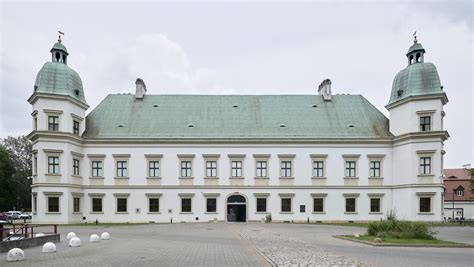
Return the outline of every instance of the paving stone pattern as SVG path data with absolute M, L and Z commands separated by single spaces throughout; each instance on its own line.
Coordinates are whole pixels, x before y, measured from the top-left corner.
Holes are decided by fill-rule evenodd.
M 262 227 L 257 227 L 254 225 L 248 225 L 240 229 L 239 233 L 243 238 L 247 240 L 274 265 L 279 266 L 365 266 L 367 265 L 356 260 L 340 255 L 338 255 L 325 251 L 319 247 L 315 246 L 294 238 L 267 230 Z

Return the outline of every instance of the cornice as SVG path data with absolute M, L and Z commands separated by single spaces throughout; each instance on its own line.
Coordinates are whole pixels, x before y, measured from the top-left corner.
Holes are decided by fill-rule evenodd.
M 28 99 L 27 101 L 31 104 L 33 105 L 40 97 L 42 98 L 60 100 L 65 100 L 77 105 L 87 110 L 90 106 L 77 100 L 70 96 L 62 95 L 49 94 L 49 93 L 34 92 Z
M 448 132 L 446 131 L 431 131 L 429 132 L 413 132 L 407 133 L 397 136 L 394 137 L 393 142 L 395 144 L 403 141 L 415 139 L 439 138 L 443 141 L 447 140 L 450 136 Z
M 35 130 L 28 134 L 27 136 L 30 141 L 34 143 L 36 141 L 40 138 L 55 139 L 65 139 L 71 141 L 72 141 L 77 144 L 83 144 L 83 138 L 80 136 L 75 135 L 71 133 L 66 132 L 46 131 Z
M 387 105 L 384 107 L 388 110 L 403 104 L 411 101 L 422 100 L 441 99 L 443 104 L 444 105 L 448 103 L 448 101 L 449 101 L 445 92 L 440 92 L 442 93 L 429 94 L 425 95 L 421 95 L 409 96 L 407 97 Z

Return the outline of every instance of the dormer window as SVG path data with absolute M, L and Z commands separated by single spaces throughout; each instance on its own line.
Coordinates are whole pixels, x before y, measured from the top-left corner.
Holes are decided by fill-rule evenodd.
M 460 187 L 457 188 L 455 192 L 456 192 L 456 196 L 462 197 L 463 195 L 464 197 L 464 188 L 460 186 Z
M 80 94 L 78 89 L 76 89 L 75 88 L 74 93 L 77 98 L 79 95 Z

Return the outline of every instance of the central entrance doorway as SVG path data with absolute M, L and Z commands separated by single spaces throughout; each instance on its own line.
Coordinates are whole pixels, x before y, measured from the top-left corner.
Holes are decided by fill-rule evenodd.
M 246 222 L 246 201 L 244 197 L 240 195 L 233 195 L 228 197 L 227 202 L 227 221 L 230 222 Z

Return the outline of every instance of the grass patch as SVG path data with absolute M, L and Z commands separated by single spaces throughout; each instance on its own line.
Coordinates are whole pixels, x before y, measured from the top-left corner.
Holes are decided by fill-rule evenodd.
M 415 239 L 407 238 L 398 238 L 388 237 L 386 238 L 381 238 L 382 241 L 381 244 L 398 244 L 415 245 L 413 244 L 420 245 L 464 245 L 464 244 L 448 241 L 436 239 L 419 239 L 413 238 Z M 375 243 L 373 240 L 377 237 L 376 236 L 366 235 L 361 235 L 360 237 L 356 237 L 352 235 L 344 235 L 342 236 L 347 238 Z

